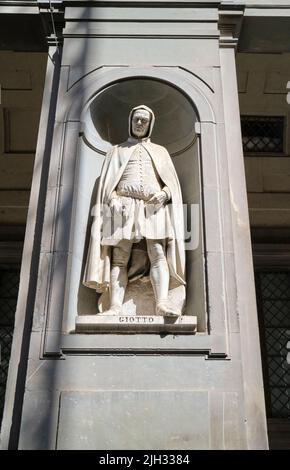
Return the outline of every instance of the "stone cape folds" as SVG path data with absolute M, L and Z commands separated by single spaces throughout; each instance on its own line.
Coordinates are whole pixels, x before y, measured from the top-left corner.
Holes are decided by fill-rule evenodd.
M 140 143 L 150 156 L 158 174 L 171 193 L 171 207 L 170 214 L 172 226 L 175 237 L 167 240 L 166 253 L 171 280 L 171 286 L 185 285 L 184 225 L 182 196 L 177 174 L 170 156 L 164 147 L 154 144 L 150 140 L 154 120 L 153 116 L 148 137 L 138 140 L 131 136 L 130 123 L 129 128 L 130 137 L 125 143 L 112 147 L 107 154 L 101 172 L 94 210 L 90 241 L 83 281 L 84 285 L 103 293 L 109 286 L 111 266 L 111 246 L 101 244 L 103 223 L 103 209 L 109 202 L 113 192 L 117 186 L 129 160 L 136 147 L 136 143 Z M 134 249 L 138 245 L 134 244 L 132 250 L 131 263 L 128 267 L 129 281 L 145 274 L 145 270 L 140 269 L 140 262 L 134 254 Z M 144 266 L 148 258 L 144 257 Z M 140 109 L 147 109 L 143 105 Z M 139 107 L 132 110 L 133 113 Z M 129 119 L 131 123 L 131 113 Z

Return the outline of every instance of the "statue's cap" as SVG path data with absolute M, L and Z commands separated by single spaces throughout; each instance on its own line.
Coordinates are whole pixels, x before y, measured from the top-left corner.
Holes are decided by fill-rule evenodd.
M 134 137 L 132 134 L 132 130 L 131 125 L 133 114 L 138 110 L 143 110 L 148 111 L 151 117 L 149 129 L 147 136 L 146 134 L 146 138 L 147 138 L 151 136 L 155 121 L 155 117 L 154 112 L 150 108 L 145 105 L 140 105 L 135 107 L 130 111 L 129 118 L 129 133 L 130 137 Z

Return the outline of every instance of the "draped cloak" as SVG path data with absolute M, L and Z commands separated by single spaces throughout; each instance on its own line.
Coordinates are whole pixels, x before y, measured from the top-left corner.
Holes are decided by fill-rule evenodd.
M 129 118 L 129 139 L 124 144 L 113 146 L 107 153 L 101 171 L 95 204 L 93 208 L 93 221 L 84 275 L 83 284 L 99 292 L 105 292 L 110 284 L 111 258 L 112 246 L 102 244 L 102 229 L 104 221 L 103 208 L 109 204 L 113 191 L 115 190 L 129 160 L 136 147 L 136 143 L 141 143 L 150 156 L 162 181 L 169 189 L 171 194 L 170 209 L 170 217 L 175 236 L 165 240 L 165 247 L 171 282 L 171 286 L 185 285 L 185 262 L 184 239 L 184 221 L 181 189 L 174 165 L 169 154 L 165 148 L 150 141 L 150 136 L 154 122 L 154 115 L 151 109 L 144 106 L 139 106 L 131 111 Z M 147 109 L 151 115 L 149 134 L 146 138 L 140 139 L 132 138 L 131 129 L 131 118 L 135 109 Z M 146 269 L 140 270 L 140 262 L 148 265 L 148 257 L 134 256 L 134 250 L 138 244 L 133 244 L 131 257 L 129 261 L 128 270 L 129 281 L 145 275 Z

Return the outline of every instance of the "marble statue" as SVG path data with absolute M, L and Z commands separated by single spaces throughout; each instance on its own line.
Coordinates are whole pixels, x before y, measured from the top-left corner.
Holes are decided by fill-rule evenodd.
M 129 116 L 129 138 L 125 143 L 113 146 L 108 152 L 104 161 L 99 181 L 96 203 L 94 207 L 94 217 L 83 282 L 86 286 L 101 292 L 109 290 L 110 296 L 110 307 L 101 314 L 108 315 L 120 315 L 128 282 L 147 276 L 151 280 L 155 301 L 155 314 L 164 317 L 177 317 L 182 314 L 182 308 L 178 308 L 170 301 L 169 294 L 170 289 L 185 285 L 185 261 L 183 211 L 181 189 L 175 169 L 170 156 L 165 148 L 150 141 L 155 119 L 153 111 L 144 104 L 132 109 Z

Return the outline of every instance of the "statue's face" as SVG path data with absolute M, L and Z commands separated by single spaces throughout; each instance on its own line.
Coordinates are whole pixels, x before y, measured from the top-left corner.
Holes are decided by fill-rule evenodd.
M 140 109 L 135 111 L 132 118 L 132 133 L 135 137 L 140 138 L 141 138 L 145 137 L 148 133 L 150 122 L 151 116 L 149 112 L 145 110 Z

